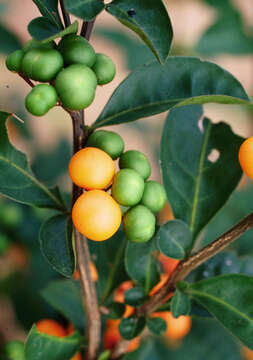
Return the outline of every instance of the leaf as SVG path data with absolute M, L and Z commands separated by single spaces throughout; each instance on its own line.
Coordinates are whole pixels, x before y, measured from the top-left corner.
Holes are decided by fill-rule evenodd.
M 243 275 L 236 274 L 232 275 L 225 275 L 198 282 L 190 285 L 186 292 L 203 306 L 218 320 L 236 337 L 252 350 L 253 350 L 253 340 L 252 336 L 253 320 L 253 304 L 252 300 L 253 286 L 253 278 Z
M 41 250 L 46 259 L 53 268 L 62 275 L 67 277 L 71 277 L 74 271 L 75 267 L 75 260 L 72 243 L 72 223 L 71 218 L 67 215 L 57 215 L 50 218 L 42 225 L 39 236 Z
M 19 40 L 18 36 L 8 29 L 2 24 L 0 24 L 0 52 L 7 55 L 14 51 L 22 48 L 22 44 L 20 38 Z
M 77 33 L 78 29 L 78 22 L 76 21 L 68 27 L 63 30 L 61 30 L 61 28 L 55 26 L 51 21 L 44 17 L 34 18 L 29 24 L 28 27 L 29 32 L 33 38 L 34 37 L 37 40 L 42 42 L 43 44 L 55 39 L 62 37 L 69 34 Z
M 8 113 L 0 112 L 0 135 L 1 133 L 0 142 L 0 193 L 18 202 L 34 206 L 52 208 L 65 211 L 65 207 L 57 189 L 49 189 L 36 179 L 29 168 L 25 154 L 15 149 L 9 141 L 6 126 L 6 121 L 10 115 Z
M 78 17 L 86 21 L 90 21 L 94 19 L 105 7 L 103 1 L 99 0 L 74 0 L 76 1 L 69 0 L 65 0 L 66 8 L 69 12 Z
M 187 295 L 183 292 L 178 289 L 177 289 L 172 298 L 171 305 L 171 311 L 174 318 L 177 318 L 182 315 L 189 315 L 191 308 L 191 303 Z
M 119 329 L 121 336 L 125 339 L 130 340 L 136 337 L 144 330 L 146 323 L 146 321 L 144 317 L 134 318 L 136 317 L 129 317 L 127 318 L 123 318 L 121 322 L 120 321 Z
M 55 281 L 52 281 L 40 292 L 42 296 L 50 305 L 61 313 L 72 323 L 73 323 L 75 328 L 79 329 L 83 329 L 85 325 L 85 317 L 82 302 L 81 291 L 80 286 L 80 282 L 76 280 L 59 280 Z
M 125 258 L 125 264 L 126 270 L 131 278 L 142 286 L 144 290 L 146 295 L 147 295 L 152 288 L 160 281 L 160 271 L 159 264 L 155 256 L 155 251 L 156 249 L 154 239 L 152 239 L 147 242 L 142 244 L 129 242 L 126 249 Z
M 120 21 L 124 25 L 135 32 L 146 44 L 154 54 L 160 63 L 164 62 L 167 58 L 169 53 L 171 44 L 173 37 L 173 31 L 170 19 L 162 0 L 156 0 L 155 2 L 152 0 L 132 0 L 128 1 L 122 0 L 114 0 L 106 6 L 106 10 Z
M 41 40 L 42 44 L 47 43 L 58 38 L 62 38 L 64 36 L 71 34 L 76 34 L 78 31 L 78 22 L 76 19 L 71 25 L 67 27 L 63 30 L 47 38 Z
M 59 29 L 63 28 L 62 22 L 61 22 L 58 10 L 58 0 L 33 0 L 33 1 L 37 6 L 42 15 L 50 21 L 56 27 L 61 28 Z
M 189 106 L 172 110 L 168 116 L 165 123 L 161 144 L 161 164 L 163 180 L 169 202 L 172 207 L 175 218 L 179 218 L 189 225 L 194 238 L 225 203 L 236 187 L 241 177 L 242 172 L 237 159 L 239 148 L 244 139 L 234 134 L 229 125 L 224 123 L 212 124 L 210 120 L 204 118 L 201 124 L 203 131 L 201 131 L 198 122 L 202 117 L 202 108 L 199 106 Z M 218 160 L 209 161 L 209 155 L 215 150 Z
M 129 122 L 145 117 L 163 112 L 175 106 L 209 103 L 214 102 L 228 104 L 251 104 L 248 97 L 240 83 L 229 73 L 218 66 L 212 63 L 191 57 L 171 57 L 162 65 L 156 62 L 144 65 L 131 73 L 116 89 L 109 100 L 99 117 L 94 124 L 93 128 Z
M 183 221 L 179 220 L 174 220 L 168 222 L 160 227 L 157 233 L 157 238 L 158 246 L 160 250 L 165 256 L 176 259 L 183 259 L 188 251 L 191 247 L 192 241 L 192 235 L 189 228 Z
M 123 317 L 126 308 L 124 304 L 117 302 L 113 302 L 108 305 L 107 306 L 108 311 L 109 309 L 109 314 L 107 314 L 108 317 L 114 319 L 118 319 L 122 317 Z
M 161 335 L 165 332 L 167 328 L 167 324 L 165 320 L 161 318 L 157 317 L 153 317 L 155 318 L 149 318 L 147 324 L 148 328 L 152 334 L 156 335 L 157 336 Z
M 143 304 L 146 299 L 146 296 L 144 292 L 143 288 L 136 286 L 124 292 L 124 302 L 129 305 L 134 306 L 139 306 L 139 305 Z
M 49 360 L 69 360 L 79 349 L 83 341 L 82 337 L 76 332 L 72 335 L 67 337 L 61 338 L 55 336 L 51 336 L 38 332 L 35 325 L 34 325 L 29 333 L 28 337 L 25 344 L 25 356 L 26 360 Z

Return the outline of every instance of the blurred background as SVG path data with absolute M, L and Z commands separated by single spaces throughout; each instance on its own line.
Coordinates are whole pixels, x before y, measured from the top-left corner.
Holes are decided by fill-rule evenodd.
M 12 117 L 8 122 L 9 135 L 13 143 L 20 149 L 28 154 L 32 169 L 38 178 L 50 187 L 58 183 L 67 194 L 70 190 L 71 184 L 66 172 L 72 149 L 72 130 L 71 119 L 63 110 L 55 108 L 42 118 L 36 118 L 29 115 L 24 107 L 24 99 L 29 90 L 28 85 L 16 75 L 9 72 L 5 66 L 6 55 L 18 48 L 31 38 L 26 27 L 33 18 L 40 15 L 32 0 L 0 0 L 0 110 L 17 114 L 24 121 L 24 125 Z M 20 205 L 0 197 L 0 346 L 10 340 L 17 339 L 24 340 L 26 333 L 34 322 L 44 317 L 60 317 L 40 297 L 39 292 L 50 280 L 60 277 L 48 265 L 40 253 L 38 238 L 38 234 L 41 223 L 48 217 L 48 211 L 35 209 Z M 223 67 L 239 79 L 249 95 L 253 97 L 253 0 L 164 0 L 172 21 L 174 32 L 174 39 L 171 55 L 196 56 L 215 62 Z M 108 54 L 116 63 L 117 75 L 114 81 L 108 85 L 98 89 L 95 100 L 86 113 L 87 124 L 94 122 L 115 88 L 126 76 L 129 72 L 145 62 L 152 60 L 153 56 L 147 47 L 131 32 L 118 23 L 113 17 L 103 12 L 97 19 L 91 41 L 96 51 Z M 146 153 L 152 164 L 152 178 L 160 181 L 159 158 L 159 147 L 163 124 L 166 113 L 132 123 L 110 128 L 123 136 L 127 149 L 136 149 Z M 243 178 L 238 190 L 201 235 L 204 244 L 212 240 L 252 210 L 253 183 Z M 204 111 L 214 121 L 227 121 L 235 132 L 244 137 L 253 136 L 253 113 L 247 109 L 239 106 L 207 105 Z M 253 255 L 253 232 L 248 232 L 235 244 L 233 250 L 240 256 Z M 171 216 L 167 206 L 162 214 L 163 220 Z

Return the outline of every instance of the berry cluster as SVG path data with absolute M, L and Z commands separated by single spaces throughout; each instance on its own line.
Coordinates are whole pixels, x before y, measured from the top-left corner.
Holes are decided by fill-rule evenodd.
M 57 105 L 58 98 L 63 106 L 70 110 L 81 110 L 86 108 L 93 102 L 97 85 L 103 85 L 112 81 L 115 75 L 115 65 L 111 59 L 105 54 L 97 53 L 87 40 L 81 36 L 72 34 L 63 37 L 57 46 L 53 40 L 43 45 L 35 40 L 29 41 L 22 50 L 18 50 L 10 54 L 6 60 L 6 66 L 11 71 L 20 73 L 33 80 L 44 83 L 36 85 L 27 96 L 25 103 L 27 110 L 32 114 L 36 116 L 41 116 L 45 114 L 52 108 Z
M 155 234 L 156 219 L 155 214 L 163 208 L 166 202 L 166 194 L 163 186 L 155 181 L 148 181 L 151 171 L 150 163 L 144 154 L 135 150 L 131 150 L 124 152 L 124 143 L 120 135 L 110 131 L 100 130 L 91 134 L 87 143 L 87 147 L 77 152 L 72 158 L 69 165 L 69 170 L 70 176 L 73 182 L 87 191 L 78 198 L 73 206 L 72 215 L 73 223 L 77 229 L 91 240 L 102 241 L 108 239 L 117 231 L 120 225 L 123 211 L 123 225 L 126 236 L 130 241 L 137 242 L 146 242 Z M 116 174 L 116 168 L 113 160 L 119 159 L 119 170 Z M 111 188 L 111 196 L 106 192 Z

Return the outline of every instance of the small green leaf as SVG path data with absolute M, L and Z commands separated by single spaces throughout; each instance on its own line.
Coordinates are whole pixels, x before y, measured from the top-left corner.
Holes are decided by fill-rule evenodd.
M 155 318 L 149 318 L 147 322 L 148 330 L 149 328 L 150 332 L 157 336 L 158 336 L 165 332 L 167 328 L 167 324 L 165 320 L 161 318 L 157 317 L 153 317 Z
M 97 120 L 93 126 L 93 128 L 129 122 L 163 112 L 177 105 L 178 106 L 207 103 L 242 104 L 250 105 L 249 99 L 241 84 L 232 75 L 215 64 L 192 57 L 169 57 L 166 62 L 162 65 L 156 62 L 144 65 L 134 71 L 117 87 Z
M 24 345 L 24 343 L 20 341 L 16 340 L 8 342 L 5 346 L 5 352 L 9 359 L 12 360 L 25 360 Z
M 173 296 L 171 303 L 171 311 L 174 318 L 177 318 L 182 315 L 189 315 L 189 314 L 191 310 L 191 304 L 190 300 L 186 294 L 178 289 L 177 289 L 174 295 Z
M 142 244 L 130 242 L 128 243 L 125 254 L 125 263 L 126 269 L 129 275 L 132 279 L 140 284 L 143 288 L 146 296 L 152 288 L 159 282 L 160 278 L 160 269 L 159 264 L 156 258 L 155 253 L 156 247 L 154 239 L 152 239 L 147 242 Z
M 192 235 L 190 230 L 188 226 L 183 221 L 179 220 L 174 220 L 168 222 L 160 227 L 157 234 L 158 247 L 163 254 L 168 257 L 180 260 L 184 258 L 187 252 L 191 247 L 192 239 Z
M 34 206 L 52 208 L 65 211 L 65 206 L 57 189 L 50 189 L 45 186 L 36 179 L 29 168 L 27 159 L 24 153 L 17 150 L 9 141 L 6 126 L 6 122 L 10 114 L 2 112 L 0 112 L 0 135 L 1 133 L 0 142 L 0 193 L 18 202 Z
M 61 23 L 60 16 L 58 10 L 58 0 L 32 0 L 37 6 L 41 14 L 51 22 L 54 26 L 59 28 L 63 28 L 62 21 Z
M 144 330 L 146 323 L 146 321 L 144 317 L 137 318 L 133 317 L 127 317 L 129 318 L 125 318 L 120 322 L 119 329 L 121 336 L 125 339 L 130 340 L 136 337 Z
M 76 34 L 78 31 L 78 22 L 76 19 L 71 25 L 67 27 L 63 30 L 47 38 L 41 40 L 42 44 L 49 42 L 58 38 L 60 38 L 64 36 L 72 34 Z
M 109 360 L 110 358 L 111 352 L 110 350 L 106 350 L 100 354 L 98 358 L 98 360 Z
M 80 282 L 75 280 L 58 280 L 51 282 L 40 292 L 43 298 L 54 308 L 64 315 L 70 322 L 74 324 L 75 328 L 79 329 L 83 329 L 85 325 L 85 318 L 82 301 L 81 291 L 80 286 Z
M 94 19 L 105 7 L 103 1 L 99 0 L 74 0 L 76 1 L 69 0 L 65 0 L 67 10 L 74 15 L 86 21 L 90 21 Z
M 126 291 L 125 290 L 124 297 L 125 303 L 132 306 L 138 306 L 142 304 L 146 299 L 147 298 L 143 289 L 143 288 L 136 286 L 132 288 Z
M 7 55 L 14 51 L 22 48 L 22 44 L 20 39 L 17 36 L 17 35 L 12 32 L 4 26 L 5 25 L 0 24 L 0 52 Z
M 198 282 L 191 285 L 187 289 L 187 293 L 196 300 L 203 306 L 218 320 L 236 337 L 246 346 L 253 350 L 253 339 L 252 335 L 253 321 L 253 304 L 252 300 L 253 286 L 253 278 L 243 275 L 236 274 L 234 275 L 225 275 Z
M 123 317 L 126 308 L 124 304 L 117 302 L 111 302 L 107 307 L 107 308 L 109 311 L 108 317 L 114 319 L 118 319 L 122 317 Z
M 39 236 L 40 242 L 41 250 L 46 259 L 53 268 L 61 274 L 67 277 L 71 277 L 74 271 L 75 267 L 75 260 L 72 243 L 72 223 L 71 218 L 67 215 L 56 215 L 49 219 L 42 225 Z
M 168 56 L 173 36 L 173 31 L 170 19 L 162 0 L 156 0 L 155 2 L 152 0 L 133 0 L 129 1 L 121 0 L 114 0 L 107 5 L 106 10 L 120 21 L 124 25 L 135 32 L 147 45 L 155 55 L 159 62 L 164 62 Z
M 55 336 L 51 336 L 38 332 L 36 326 L 34 325 L 29 333 L 28 337 L 25 344 L 25 359 L 28 360 L 65 360 L 69 360 L 79 350 L 82 343 L 83 339 L 77 331 L 73 335 L 61 338 Z

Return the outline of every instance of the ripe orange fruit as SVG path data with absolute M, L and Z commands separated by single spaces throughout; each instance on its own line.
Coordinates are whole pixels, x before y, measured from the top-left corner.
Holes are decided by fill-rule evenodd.
M 178 265 L 180 261 L 180 260 L 169 258 L 164 255 L 161 252 L 158 257 L 158 259 L 160 262 L 162 266 L 163 272 L 170 276 L 175 270 Z
M 169 277 L 169 275 L 164 273 L 162 275 L 161 273 L 161 278 L 159 283 L 154 286 L 149 293 L 149 296 L 153 296 L 155 294 L 164 286 L 167 281 Z
M 115 320 L 111 319 L 108 319 L 106 323 L 106 327 L 103 338 L 103 345 L 105 349 L 113 349 L 122 338 L 121 337 L 118 327 L 120 323 L 120 319 Z M 128 352 L 134 351 L 139 345 L 140 341 L 139 337 L 137 337 L 130 341 L 127 351 Z
M 238 156 L 240 165 L 245 174 L 252 179 L 253 179 L 253 136 L 244 141 L 240 147 Z
M 190 330 L 192 321 L 190 316 L 181 316 L 177 318 L 177 319 L 172 316 L 171 312 L 156 312 L 151 315 L 151 317 L 160 317 L 166 321 L 167 325 L 167 329 L 164 335 L 170 339 L 171 340 L 179 340 L 186 336 Z
M 241 354 L 242 352 L 243 358 L 245 360 L 253 360 L 253 351 L 248 348 L 245 346 L 244 345 L 241 349 Z
M 101 190 L 93 190 L 85 193 L 80 196 L 75 203 L 72 210 L 72 218 L 74 226 L 84 235 L 88 238 L 95 241 L 103 241 L 109 238 L 116 233 L 120 225 L 121 221 L 121 209 L 117 203 L 110 195 L 105 192 Z
M 63 326 L 57 322 L 53 320 L 49 319 L 43 319 L 36 323 L 37 330 L 42 333 L 53 336 L 61 337 L 65 337 L 67 335 L 65 330 Z
M 90 265 L 91 277 L 94 282 L 98 281 L 98 273 L 95 265 L 91 260 Z M 73 278 L 77 280 L 81 279 L 80 278 L 80 274 L 78 269 L 76 269 L 73 275 Z
M 114 296 L 114 301 L 117 302 L 124 303 L 124 294 L 125 292 L 133 287 L 133 282 L 130 280 L 123 282 L 116 290 Z M 134 311 L 134 307 L 130 306 L 131 305 L 126 305 L 125 311 L 123 316 L 124 318 L 128 317 L 132 315 Z
M 75 184 L 87 190 L 98 189 L 103 189 L 107 187 L 111 182 L 114 176 L 116 168 L 114 163 L 111 157 L 107 153 L 100 149 L 92 147 L 88 147 L 81 150 L 74 154 L 69 164 L 69 173 L 72 180 Z

